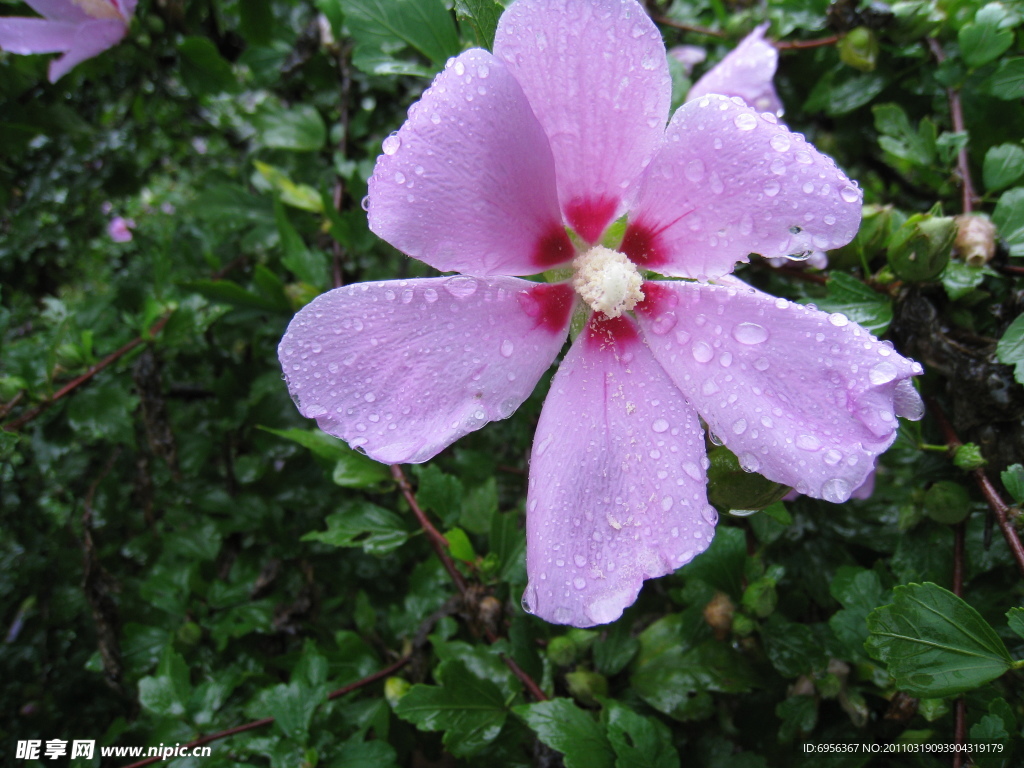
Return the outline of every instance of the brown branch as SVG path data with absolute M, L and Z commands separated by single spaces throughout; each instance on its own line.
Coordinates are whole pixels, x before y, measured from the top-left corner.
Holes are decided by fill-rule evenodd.
M 1 426 L 4 431 L 16 431 L 48 409 L 53 404 L 90 380 L 98 373 L 108 367 L 129 352 L 141 344 L 149 340 L 163 329 L 172 314 L 168 313 L 157 321 L 150 329 L 107 356 L 84 373 L 67 383 L 54 394 L 16 419 Z
M 24 397 L 24 390 L 20 390 L 10 401 L 0 406 L 0 419 L 4 418 Z
M 841 35 L 833 35 L 828 37 L 810 40 L 778 41 L 773 42 L 777 50 L 799 50 L 833 46 L 841 40 Z
M 1008 274 L 1019 276 L 1024 276 L 1024 267 L 1013 266 L 1009 265 L 994 265 L 990 264 L 989 266 L 993 266 L 998 271 Z
M 718 38 L 726 38 L 729 36 L 724 32 L 718 31 L 696 26 L 690 25 L 675 21 L 662 15 L 651 15 L 653 21 L 659 24 L 683 31 L 710 36 Z
M 966 147 L 962 147 L 957 153 L 957 166 L 961 182 L 962 202 L 963 213 L 971 213 L 978 198 L 973 186 L 969 163 L 968 153 Z M 959 90 L 950 87 L 947 92 L 950 108 L 952 125 L 955 132 L 965 133 L 966 129 L 962 105 Z M 931 52 L 939 64 L 946 60 L 946 56 L 939 42 L 934 38 L 928 37 L 927 43 Z
M 1024 546 L 1010 517 L 1010 508 L 1001 497 L 998 491 L 982 468 L 978 468 L 971 471 L 990 508 L 993 512 L 1022 577 L 1024 577 Z M 947 417 L 934 399 L 926 398 L 927 406 L 938 423 L 952 452 L 962 444 Z
M 467 594 L 467 585 L 462 575 L 457 569 L 452 559 L 448 553 L 448 543 L 445 538 L 430 521 L 418 503 L 410 485 L 400 466 L 396 464 L 391 466 L 392 475 L 426 535 L 429 542 L 462 596 Z
M 405 656 L 387 667 L 370 675 L 329 693 L 326 700 L 332 700 L 345 695 L 379 680 L 389 676 L 410 662 L 410 656 Z M 274 722 L 274 717 L 267 717 L 206 736 L 187 743 L 181 747 L 182 750 L 195 748 L 234 735 L 266 726 Z M 165 758 L 157 757 L 151 757 L 123 767 L 127 768 L 138 768 L 160 762 L 164 762 Z

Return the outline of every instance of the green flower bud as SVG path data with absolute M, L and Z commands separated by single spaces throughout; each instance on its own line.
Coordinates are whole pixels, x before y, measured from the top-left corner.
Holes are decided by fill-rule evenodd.
M 983 456 L 980 447 L 973 443 L 968 443 L 959 446 L 955 453 L 953 461 L 956 466 L 961 469 L 967 471 L 979 468 L 988 463 Z
M 606 678 L 599 673 L 587 670 L 576 670 L 565 675 L 566 682 L 570 693 L 578 702 L 586 706 L 598 706 L 598 697 L 606 697 L 608 693 L 608 683 Z
M 564 667 L 575 663 L 579 650 L 575 642 L 570 638 L 566 636 L 554 637 L 548 644 L 547 649 L 547 655 L 550 661 L 557 666 Z
M 202 636 L 202 629 L 196 622 L 188 621 L 181 625 L 177 632 L 177 640 L 184 646 L 193 646 L 201 640 Z
M 849 66 L 864 72 L 873 71 L 876 67 L 879 48 L 877 39 L 873 31 L 865 27 L 857 27 L 849 32 L 839 43 L 838 47 L 841 61 Z
M 969 495 L 964 487 L 952 481 L 938 481 L 926 492 L 924 500 L 924 508 L 927 515 L 938 522 L 953 525 L 959 523 L 964 520 L 969 512 L 970 502 Z
M 755 630 L 757 626 L 756 622 L 751 618 L 745 614 L 741 613 L 734 613 L 732 621 L 732 630 L 733 634 L 739 637 L 746 637 L 752 634 Z
M 412 686 L 411 682 L 399 677 L 390 677 L 385 680 L 384 691 L 385 698 L 392 709 L 401 700 Z
M 951 217 L 936 216 L 930 213 L 911 216 L 896 232 L 889 242 L 888 257 L 888 264 L 901 279 L 918 282 L 934 279 L 942 272 L 948 262 L 953 243 L 957 232 L 956 221 Z

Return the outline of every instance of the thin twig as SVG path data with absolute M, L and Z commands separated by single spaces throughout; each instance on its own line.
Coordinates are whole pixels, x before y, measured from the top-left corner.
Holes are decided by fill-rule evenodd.
M 963 213 L 971 213 L 977 198 L 973 185 L 970 171 L 968 153 L 966 147 L 962 147 L 957 154 L 957 166 L 961 182 L 962 202 Z M 966 133 L 963 110 L 959 90 L 948 87 L 947 92 L 950 108 L 952 125 L 955 132 Z M 946 56 L 939 42 L 934 38 L 928 37 L 927 43 L 931 52 L 939 64 L 946 60 Z
M 337 150 L 341 157 L 345 157 L 347 153 L 347 140 L 350 128 L 350 115 L 349 106 L 352 82 L 348 58 L 350 51 L 350 46 L 346 43 L 341 46 L 337 54 L 337 60 L 340 78 L 340 90 L 339 101 L 341 130 Z M 332 283 L 334 288 L 342 287 L 344 280 L 344 275 L 342 266 L 345 256 L 345 249 L 337 239 L 332 237 Z M 345 188 L 344 181 L 339 174 L 335 182 L 332 199 L 335 210 L 342 211 Z
M 456 567 L 448 552 L 448 543 L 445 538 L 430 521 L 418 503 L 410 485 L 400 466 L 396 464 L 391 466 L 391 473 L 411 508 L 433 549 L 454 582 L 460 594 L 466 596 L 467 588 L 465 580 Z
M 332 700 L 345 695 L 379 680 L 389 676 L 410 662 L 410 656 L 405 656 L 387 667 L 370 675 L 336 690 L 328 694 L 327 701 Z M 222 731 L 197 739 L 182 746 L 182 750 L 195 748 L 234 735 L 266 726 L 274 722 L 274 717 L 267 717 Z M 166 758 L 158 757 L 152 757 L 130 764 L 124 768 L 139 768 L 159 762 L 163 762 Z
M 16 431 L 48 409 L 53 404 L 90 380 L 98 373 L 108 367 L 129 352 L 141 344 L 148 341 L 163 329 L 172 314 L 168 313 L 151 326 L 147 331 L 104 358 L 98 363 L 79 376 L 67 383 L 53 395 L 19 417 L 3 425 L 2 429 L 6 431 Z
M 24 394 L 24 390 L 20 390 L 10 401 L 0 406 L 0 419 L 4 418 L 23 398 Z
M 1024 578 L 1024 547 L 1010 517 L 1010 508 L 1001 497 L 998 491 L 982 468 L 977 468 L 971 472 L 995 516 L 1020 573 Z M 952 425 L 935 400 L 927 397 L 926 402 L 944 434 L 952 452 L 962 445 Z
M 810 40 L 778 41 L 773 42 L 777 50 L 798 50 L 832 46 L 839 42 L 842 36 L 838 35 L 833 35 L 828 37 Z

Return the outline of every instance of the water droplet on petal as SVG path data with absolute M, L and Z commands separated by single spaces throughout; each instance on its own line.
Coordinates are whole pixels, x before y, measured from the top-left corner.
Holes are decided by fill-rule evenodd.
M 733 338 L 745 345 L 754 345 L 762 343 L 768 339 L 769 333 L 767 329 L 756 323 L 745 322 L 739 324 L 734 327 L 732 332 Z
M 395 133 L 393 133 L 385 138 L 382 143 L 382 150 L 385 155 L 393 155 L 401 148 L 401 138 Z
M 443 284 L 446 290 L 453 296 L 457 298 L 466 298 L 474 294 L 478 287 L 478 283 L 476 279 L 466 276 L 457 276 L 447 279 Z
M 581 568 L 587 566 L 587 559 L 584 555 L 580 554 L 576 554 L 574 557 L 574 561 L 577 567 Z
M 696 361 L 702 363 L 707 363 L 713 358 L 714 354 L 712 347 L 706 342 L 702 341 L 699 341 L 694 344 L 691 350 L 693 356 Z
M 705 171 L 705 166 L 702 160 L 699 159 L 695 159 L 686 164 L 685 170 L 685 174 L 688 179 L 693 182 L 698 182 L 703 179 Z
M 869 379 L 873 385 L 882 385 L 893 381 L 898 375 L 898 371 L 892 363 L 887 362 L 883 362 L 874 366 L 869 373 Z
M 773 197 L 777 195 L 781 188 L 778 182 L 771 180 L 764 184 L 763 190 L 765 195 L 769 197 Z
M 573 579 L 573 583 L 574 587 L 578 590 L 582 590 L 586 588 L 586 584 L 587 584 L 585 579 L 581 577 L 577 577 Z
M 754 454 L 747 452 L 738 455 L 737 458 L 742 469 L 747 472 L 756 472 L 760 466 L 760 461 Z
M 706 522 L 711 525 L 716 525 L 718 521 L 718 512 L 712 505 L 708 504 L 701 509 L 701 515 Z
M 837 327 L 843 327 L 849 324 L 848 318 L 844 315 L 837 312 L 829 315 L 828 319 L 831 324 Z
M 732 430 L 736 435 L 740 435 L 744 433 L 747 428 L 747 424 L 746 420 L 741 418 L 734 422 L 732 426 Z
M 822 498 L 833 503 L 842 503 L 848 500 L 852 492 L 850 483 L 843 479 L 839 478 L 835 478 L 824 482 L 821 490 Z
M 812 435 L 802 434 L 797 437 L 795 442 L 797 447 L 803 450 L 811 452 L 819 450 L 821 446 L 820 440 Z
M 780 133 L 771 137 L 770 144 L 773 149 L 780 152 L 786 152 L 790 147 L 791 143 L 787 134 Z
M 503 357 L 508 358 L 512 356 L 514 349 L 514 345 L 511 340 L 505 339 L 507 340 L 503 340 L 500 346 L 500 353 Z
M 857 188 L 850 186 L 846 186 L 839 192 L 843 200 L 849 203 L 855 203 L 860 201 L 861 197 L 859 190 Z
M 658 418 L 652 425 L 652 430 L 657 433 L 662 433 L 668 430 L 669 426 L 668 421 L 662 418 Z
M 757 124 L 757 118 L 752 114 L 748 112 L 744 112 L 734 118 L 734 123 L 739 130 L 748 131 L 754 129 Z
M 427 288 L 424 292 L 424 299 L 429 303 L 433 303 L 437 301 L 438 295 L 436 291 L 432 288 Z

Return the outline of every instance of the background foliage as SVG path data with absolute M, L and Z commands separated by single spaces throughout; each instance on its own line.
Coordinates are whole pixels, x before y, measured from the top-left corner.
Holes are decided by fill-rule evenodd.
M 1024 483 L 1024 321 L 1021 316 L 1024 243 L 1024 20 L 1017 2 L 907 0 L 858 6 L 855 0 L 681 0 L 649 4 L 669 43 L 707 45 L 710 66 L 762 19 L 785 47 L 777 80 L 791 126 L 834 157 L 866 189 L 866 221 L 855 243 L 831 255 L 827 272 L 750 264 L 739 275 L 773 293 L 848 314 L 925 364 L 929 417 L 904 429 L 881 463 L 872 497 L 838 506 L 802 497 L 753 514 L 723 515 L 713 548 L 673 576 L 651 582 L 619 622 L 590 632 L 551 626 L 523 613 L 525 462 L 546 384 L 512 418 L 472 434 L 428 464 L 405 469 L 416 500 L 446 537 L 467 589 L 460 593 L 432 549 L 391 472 L 310 428 L 288 400 L 275 347 L 295 309 L 334 284 L 430 273 L 369 234 L 360 204 L 379 147 L 447 58 L 466 46 L 490 44 L 501 6 L 490 0 L 143 0 L 126 41 L 52 85 L 45 83 L 46 57 L 0 56 L 0 487 L 0 608 L 6 639 L 0 649 L 0 749 L 12 756 L 16 739 L 93 738 L 110 745 L 174 744 L 271 716 L 273 723 L 212 742 L 213 756 L 173 765 L 367 766 L 414 765 L 734 767 L 818 764 L 801 743 L 950 743 L 959 727 L 965 740 L 1005 745 L 1002 755 L 975 757 L 978 766 L 1016 766 L 1023 755 L 1021 576 L 1009 549 Z M 762 505 L 773 496 L 718 452 L 713 497 L 723 512 Z M 965 207 L 991 217 L 997 231 L 952 244 Z M 115 244 L 105 230 L 112 214 L 135 220 L 133 240 Z M 949 754 L 892 757 L 901 766 L 949 765 Z M 829 759 L 834 766 L 887 765 L 862 753 Z M 675 68 L 676 104 L 690 84 Z M 2 0 L 3 13 L 26 14 L 24 5 Z

